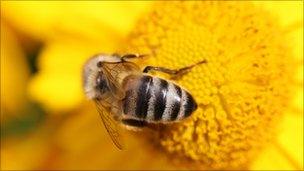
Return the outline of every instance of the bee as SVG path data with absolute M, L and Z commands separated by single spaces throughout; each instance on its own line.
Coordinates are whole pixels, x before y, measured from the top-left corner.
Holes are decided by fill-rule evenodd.
M 140 129 L 150 124 L 163 124 L 177 122 L 189 117 L 197 108 L 197 103 L 189 92 L 172 82 L 149 74 L 150 71 L 157 71 L 176 76 L 185 73 L 198 64 L 206 63 L 206 59 L 198 63 L 180 69 L 174 70 L 162 67 L 147 66 L 142 70 L 130 59 L 143 57 L 147 55 L 131 54 L 119 55 L 115 54 L 111 55 L 107 54 L 97 54 L 88 60 L 83 67 L 83 87 L 87 98 L 94 101 L 98 111 L 106 129 L 115 145 L 121 150 L 123 147 L 119 127 L 120 123 L 129 129 Z

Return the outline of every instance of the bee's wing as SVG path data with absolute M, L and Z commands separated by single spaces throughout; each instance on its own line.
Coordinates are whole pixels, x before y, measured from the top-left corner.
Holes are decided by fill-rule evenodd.
M 108 78 L 108 84 L 111 92 L 114 96 L 115 97 L 119 99 L 123 99 L 125 97 L 125 93 L 121 86 L 117 81 L 118 77 L 118 74 L 116 68 L 117 67 L 121 68 L 119 72 L 132 71 L 139 71 L 139 68 L 134 63 L 128 62 L 124 62 L 122 63 L 115 64 L 111 64 L 109 63 L 104 65 L 103 70 L 104 68 L 104 72 L 106 75 L 107 80 Z M 122 66 L 119 66 L 120 65 Z
M 108 83 L 109 88 L 111 92 L 114 96 L 115 97 L 119 99 L 123 99 L 125 97 L 125 93 L 122 88 L 120 84 L 117 81 L 117 74 L 119 73 L 116 73 L 117 71 L 113 69 L 108 66 L 107 65 L 113 65 L 111 64 L 107 64 L 106 66 L 103 67 L 104 73 L 106 76 Z
M 114 120 L 113 115 L 111 115 L 110 111 L 106 110 L 106 108 L 102 105 L 100 101 L 96 100 L 95 101 L 95 102 L 98 112 L 99 113 L 105 127 L 113 142 L 117 147 L 118 148 L 121 150 L 123 149 L 123 143 L 122 138 L 119 132 L 119 126 L 117 122 L 117 121 Z
M 128 70 L 132 70 L 130 71 L 136 72 L 140 71 L 140 69 L 135 63 L 126 61 L 127 62 L 124 62 L 122 63 L 123 69 Z

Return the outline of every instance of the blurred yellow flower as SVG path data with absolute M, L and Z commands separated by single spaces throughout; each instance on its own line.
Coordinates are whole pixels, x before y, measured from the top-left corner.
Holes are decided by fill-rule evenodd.
M 120 4 L 117 2 L 88 2 L 90 3 L 78 2 L 74 3 L 68 2 L 25 2 L 2 2 L 2 17 L 18 29 L 29 34 L 37 39 L 47 40 L 46 44 L 43 48 L 39 58 L 38 65 L 39 72 L 32 80 L 29 86 L 30 97 L 42 103 L 46 109 L 50 109 L 54 111 L 67 111 L 76 107 L 80 104 L 83 99 L 81 84 L 81 71 L 84 61 L 95 53 L 104 52 L 112 53 L 122 45 L 122 39 L 130 29 L 138 16 L 142 13 L 144 9 L 147 9 L 150 2 L 142 2 L 138 3 L 128 2 L 124 2 Z M 18 14 L 14 13 L 18 10 Z
M 298 113 L 303 113 L 303 66 L 294 62 L 303 63 L 303 26 L 300 30 L 304 15 L 298 16 L 298 11 L 303 11 L 303 2 L 268 2 L 264 3 L 254 2 L 257 7 L 248 2 L 160 2 L 150 7 L 151 2 L 90 2 L 25 2 L 1 2 L 1 18 L 18 30 L 44 43 L 38 62 L 38 72 L 31 80 L 28 89 L 31 99 L 39 102 L 48 110 L 48 114 L 60 114 L 50 117 L 51 122 L 45 124 L 53 129 L 50 134 L 44 126 L 39 135 L 45 135 L 42 140 L 34 136 L 23 143 L 6 146 L 1 155 L 5 156 L 6 169 L 163 169 L 211 169 L 292 169 L 303 168 L 303 115 Z M 160 132 L 160 137 L 146 136 L 149 132 L 135 133 L 125 132 L 129 148 L 123 152 L 116 152 L 102 127 L 93 105 L 84 101 L 81 85 L 81 71 L 84 61 L 94 54 L 100 52 L 113 53 L 118 51 L 123 52 L 147 53 L 151 54 L 148 60 L 138 63 L 142 66 L 147 64 L 172 68 L 179 68 L 204 59 L 208 59 L 208 64 L 199 66 L 175 81 L 192 92 L 199 104 L 199 108 L 189 120 L 167 127 Z M 27 161 L 23 155 L 16 155 L 16 150 L 26 154 L 36 145 L 41 147 L 31 155 L 29 159 L 38 160 L 39 164 L 20 162 L 10 162 L 14 159 Z M 279 134 L 276 140 L 277 126 L 282 121 Z M 272 15 L 276 15 L 281 19 L 279 24 Z M 293 92 L 299 92 L 296 98 L 292 97 Z M 133 24 L 141 16 L 137 26 Z M 132 30 L 126 41 L 125 36 Z M 298 74 L 293 74 L 296 69 Z M 42 148 L 48 145 L 48 149 Z
M 102 51 L 110 52 L 115 50 L 115 46 L 118 42 L 114 37 L 111 41 L 101 40 L 96 41 L 81 39 L 62 39 L 49 42 L 42 50 L 42 52 L 38 61 L 38 66 L 39 72 L 32 80 L 29 86 L 30 97 L 40 102 L 48 109 L 55 111 L 65 111 L 73 109 L 80 105 L 84 98 L 83 97 L 81 81 L 81 74 L 82 66 L 86 59 L 92 55 Z
M 54 1 L 7 1 L 5 2 L 1 2 L 1 15 L 20 31 L 29 34 L 34 38 L 41 40 L 47 40 L 52 39 L 55 37 L 67 35 L 78 37 L 82 36 L 100 38 L 106 34 L 116 33 L 124 37 L 133 27 L 132 23 L 136 21 L 140 14 L 146 10 L 151 2 L 118 2 L 113 1 L 101 2 L 86 2 L 82 1 L 74 2 L 62 1 L 64 2 Z
M 14 138 L 7 140 L 1 140 L 1 170 L 32 170 L 40 167 L 41 163 L 43 163 L 45 159 L 51 151 L 49 148 L 50 144 L 46 136 L 48 132 L 42 131 L 36 131 L 35 133 L 25 138 Z
M 26 62 L 23 51 L 22 50 L 17 39 L 14 35 L 12 31 L 4 24 L 6 23 L 1 22 L 1 116 L 3 113 L 10 114 L 15 114 L 16 112 L 20 112 L 23 108 L 26 102 L 26 89 L 25 85 L 29 77 L 29 69 Z

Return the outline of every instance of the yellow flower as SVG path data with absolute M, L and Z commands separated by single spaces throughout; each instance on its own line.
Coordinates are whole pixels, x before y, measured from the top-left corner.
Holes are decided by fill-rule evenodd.
M 30 97 L 42 103 L 45 108 L 54 111 L 68 111 L 80 105 L 84 99 L 81 81 L 81 74 L 82 66 L 86 59 L 90 57 L 93 54 L 100 52 L 100 50 L 108 52 L 114 51 L 115 43 L 119 43 L 113 38 L 111 42 L 101 39 L 97 40 L 75 39 L 60 39 L 49 42 L 42 50 L 42 52 L 38 61 L 39 73 L 34 77 L 32 79 L 29 86 L 29 91 Z
M 195 67 L 190 73 L 175 81 L 192 92 L 199 105 L 198 109 L 189 120 L 165 128 L 159 132 L 161 138 L 155 137 L 160 143 L 164 150 L 179 157 L 182 164 L 197 165 L 193 168 L 247 168 L 262 147 L 266 145 L 267 140 L 273 140 L 275 129 L 291 98 L 293 67 L 295 63 L 290 49 L 286 44 L 286 36 L 278 23 L 267 12 L 257 9 L 248 3 L 230 2 L 179 2 L 175 3 L 161 3 L 157 5 L 152 13 L 140 20 L 135 30 L 131 33 L 130 40 L 131 44 L 127 51 L 152 54 L 149 65 L 177 68 L 193 64 L 202 60 L 208 60 L 207 64 Z M 192 163 L 184 159 L 192 159 Z
M 42 2 L 3 2 L 3 17 L 9 21 L 18 28 L 25 28 L 23 31 L 38 39 L 47 39 L 46 44 L 39 55 L 38 66 L 39 73 L 32 79 L 29 88 L 29 93 L 31 98 L 41 103 L 46 109 L 54 111 L 67 111 L 75 108 L 81 104 L 83 97 L 81 82 L 81 72 L 82 66 L 86 59 L 94 54 L 102 52 L 114 53 L 122 43 L 121 40 L 123 37 L 133 25 L 134 21 L 144 8 L 145 9 L 149 3 L 129 3 L 125 2 L 119 6 L 117 2 L 110 3 L 92 2 L 87 3 L 79 2 L 74 3 L 64 2 L 52 2 L 48 3 Z M 78 14 L 82 17 L 84 23 L 79 24 Z M 18 15 L 13 15 L 13 11 L 19 11 Z M 77 8 L 80 4 L 83 8 Z M 19 18 L 20 14 L 25 18 Z M 37 27 L 37 25 L 42 25 L 42 27 Z M 31 20 L 31 23 L 25 22 Z M 65 17 L 62 17 L 63 13 Z
M 118 2 L 1 2 L 1 18 L 20 31 L 43 42 L 43 47 L 38 60 L 38 72 L 29 82 L 28 93 L 32 99 L 42 104 L 50 115 L 49 119 L 34 135 L 24 139 L 9 140 L 0 155 L 4 157 L 5 169 L 123 169 L 201 169 L 205 168 L 221 169 L 293 169 L 303 167 L 303 143 L 300 139 L 304 132 L 294 130 L 303 130 L 303 115 L 288 114 L 303 112 L 303 95 L 292 99 L 294 84 L 302 93 L 303 75 L 293 73 L 296 65 L 293 56 L 303 61 L 303 39 L 299 40 L 303 30 L 297 30 L 303 18 L 296 18 L 296 14 L 290 14 L 296 4 L 298 9 L 302 9 L 301 3 L 286 2 L 280 3 L 254 3 L 272 12 L 266 12 L 246 2 L 190 2 L 160 2 L 152 7 L 152 11 L 147 14 L 143 13 L 150 8 L 149 3 L 126 3 L 121 6 Z M 133 133 L 125 131 L 128 148 L 122 152 L 116 151 L 101 123 L 94 105 L 85 101 L 81 87 L 81 68 L 85 60 L 97 52 L 113 53 L 113 52 L 133 52 L 150 54 L 146 61 L 139 62 L 141 66 L 147 65 L 164 66 L 170 68 L 181 68 L 206 58 L 208 63 L 196 67 L 190 72 L 175 81 L 190 91 L 199 104 L 199 109 L 186 121 L 168 126 L 159 132 L 161 137 L 156 137 L 148 131 Z M 272 5 L 279 9 L 278 16 L 283 15 L 281 26 L 272 15 L 275 11 Z M 276 142 L 277 125 L 282 122 L 281 130 Z M 302 73 L 304 67 L 299 65 L 298 73 Z M 140 15 L 141 19 L 135 27 L 134 23 Z M 126 41 L 124 36 L 133 30 Z M 299 42 L 288 44 L 297 38 Z M 295 30 L 298 34 L 289 34 Z M 159 76 L 168 78 L 167 74 Z M 291 9 L 281 14 L 285 9 Z M 293 49 L 297 54 L 292 54 Z
M 12 25 L 18 30 L 32 36 L 33 38 L 41 40 L 48 40 L 61 35 L 68 35 L 76 37 L 87 36 L 96 37 L 100 37 L 104 35 L 103 33 L 107 33 L 114 32 L 122 36 L 126 35 L 131 30 L 133 26 L 132 24 L 136 19 L 148 6 L 152 2 L 80 2 L 82 1 L 76 2 L 42 1 L 24 1 L 20 2 L 16 1 L 8 1 L 6 2 L 1 2 L 1 15 Z
M 15 114 L 21 111 L 25 105 L 27 100 L 26 95 L 26 87 L 24 86 L 28 79 L 29 75 L 29 69 L 26 62 L 24 55 L 19 43 L 11 30 L 1 20 L 1 116 L 3 113 L 8 114 Z

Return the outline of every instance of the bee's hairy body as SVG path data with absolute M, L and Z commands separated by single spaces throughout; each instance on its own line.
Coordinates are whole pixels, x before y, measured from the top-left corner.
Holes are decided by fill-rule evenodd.
M 126 97 L 122 102 L 122 106 L 124 118 L 129 118 L 137 120 L 141 120 L 145 121 L 149 123 L 155 123 L 159 122 L 162 123 L 178 121 L 190 116 L 197 106 L 195 101 L 189 93 L 177 85 L 164 79 L 148 75 L 131 75 L 125 78 L 126 86 Z
M 95 102 L 98 111 L 106 129 L 114 143 L 120 149 L 124 148 L 119 137 L 121 137 L 118 130 L 117 123 L 121 123 L 130 129 L 137 130 L 150 124 L 165 123 L 171 123 L 183 120 L 191 115 L 196 110 L 197 105 L 190 93 L 174 83 L 158 77 L 146 74 L 151 70 L 164 72 L 170 74 L 175 74 L 183 72 L 198 64 L 206 63 L 206 61 L 202 61 L 194 65 L 191 65 L 177 70 L 173 70 L 160 67 L 147 66 L 143 71 L 135 64 L 126 60 L 132 58 L 140 57 L 142 55 L 127 54 L 122 56 L 116 55 L 98 54 L 89 59 L 84 66 L 83 71 L 83 85 L 86 96 Z
M 120 58 L 112 56 L 100 55 L 89 60 L 88 65 L 92 64 L 90 71 L 84 71 L 84 85 L 86 93 L 89 98 L 98 100 L 111 111 L 115 118 L 120 118 L 120 120 L 124 120 L 131 119 L 139 121 L 143 121 L 149 123 L 167 123 L 179 121 L 191 115 L 198 106 L 192 96 L 185 90 L 179 86 L 171 82 L 164 79 L 143 73 L 138 68 L 130 67 L 124 67 L 124 63 L 120 63 L 114 64 L 110 69 L 116 82 L 121 88 L 124 95 L 121 99 L 115 98 L 109 89 L 105 82 L 108 78 L 103 75 L 106 75 L 98 70 L 103 66 L 97 66 L 97 62 L 116 62 L 120 60 Z M 87 75 L 91 75 L 91 77 L 85 76 Z M 131 126 L 136 126 L 136 122 L 135 124 Z M 130 122 L 124 122 L 127 124 Z

